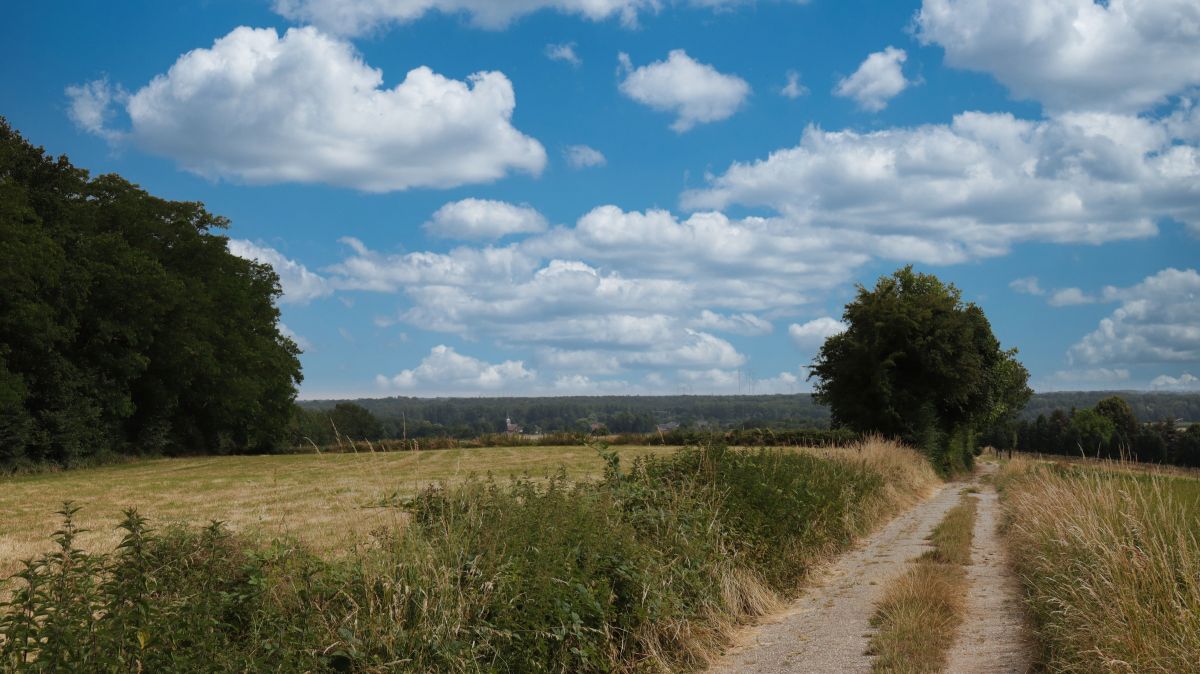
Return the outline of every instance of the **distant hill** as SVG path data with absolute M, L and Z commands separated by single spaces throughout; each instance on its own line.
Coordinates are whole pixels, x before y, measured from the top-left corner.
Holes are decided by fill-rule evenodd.
M 527 432 L 585 431 L 593 424 L 601 424 L 610 432 L 651 432 L 657 424 L 676 422 L 685 426 L 801 428 L 821 428 L 829 426 L 829 409 L 814 402 L 810 393 L 789 395 L 724 396 L 597 396 L 477 398 L 431 398 L 397 397 L 349 400 L 368 409 L 382 421 L 387 436 L 396 437 L 405 432 L 411 437 L 451 435 L 461 437 L 504 432 L 506 417 L 523 426 Z M 1141 421 L 1151 421 L 1167 417 L 1200 422 L 1200 393 L 1090 391 L 1036 393 L 1020 417 L 1031 420 L 1058 409 L 1090 407 L 1107 396 L 1118 395 L 1125 399 Z M 344 400 L 312 400 L 299 403 L 307 409 L 327 409 Z
M 1114 391 L 1075 391 L 1071 392 L 1052 392 L 1035 394 L 1021 414 L 1022 419 L 1034 420 L 1040 414 L 1050 415 L 1054 409 L 1062 409 L 1068 411 L 1073 408 L 1085 408 L 1094 406 L 1099 400 L 1115 395 L 1121 397 L 1128 403 L 1139 420 L 1144 422 L 1170 418 L 1186 421 L 1200 421 L 1200 392 L 1182 393 L 1176 392 Z

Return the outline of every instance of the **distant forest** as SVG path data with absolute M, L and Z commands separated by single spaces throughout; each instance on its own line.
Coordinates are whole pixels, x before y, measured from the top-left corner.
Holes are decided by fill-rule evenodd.
M 506 417 L 523 427 L 525 432 L 587 432 L 597 423 L 610 433 L 652 432 L 658 424 L 676 423 L 683 427 L 718 427 L 724 429 L 768 427 L 773 429 L 826 428 L 829 424 L 829 409 L 814 402 L 810 394 L 731 396 L 635 396 L 471 398 L 422 398 L 396 397 L 376 399 L 302 401 L 300 405 L 309 412 L 331 410 L 339 403 L 352 402 L 372 413 L 381 426 L 382 438 L 397 438 L 406 432 L 409 438 L 445 436 L 464 438 L 504 431 Z M 1089 408 L 1108 396 L 1117 395 L 1126 400 L 1139 421 L 1147 422 L 1169 419 L 1200 422 L 1200 393 L 1126 392 L 1044 392 L 1034 395 L 1018 418 L 1031 422 L 1041 414 L 1049 415 L 1056 409 Z
M 810 394 L 797 395 L 717 396 L 635 396 L 484 398 L 419 398 L 397 397 L 377 399 L 302 401 L 302 408 L 311 411 L 331 410 L 339 403 L 351 402 L 371 412 L 380 421 L 385 438 L 447 436 L 465 438 L 504 431 L 507 417 L 527 433 L 590 432 L 597 423 L 610 433 L 652 432 L 660 424 L 678 424 L 684 427 L 768 427 L 776 429 L 825 428 L 829 423 L 828 409 L 814 402 Z

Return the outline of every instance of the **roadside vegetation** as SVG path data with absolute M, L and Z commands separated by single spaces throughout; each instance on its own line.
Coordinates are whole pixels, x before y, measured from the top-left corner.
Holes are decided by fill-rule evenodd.
M 232 532 L 217 522 L 203 529 L 156 525 L 131 510 L 121 520 L 122 543 L 111 553 L 86 553 L 78 544 L 75 506 L 63 508 L 54 552 L 28 562 L 8 586 L 11 599 L 0 611 L 0 666 L 9 671 L 456 671 L 662 671 L 700 667 L 723 645 L 736 621 L 768 611 L 796 589 L 815 562 L 835 553 L 890 514 L 921 498 L 937 478 L 917 452 L 874 440 L 850 449 L 808 452 L 704 447 L 637 459 L 625 466 L 611 453 L 599 479 L 481 479 L 427 488 L 401 503 L 406 523 L 375 530 L 358 550 L 340 559 L 325 558 L 292 540 L 263 543 Z
M 942 671 L 965 611 L 965 596 L 967 585 L 965 566 L 971 563 L 971 550 L 978 498 L 964 493 L 961 503 L 950 509 L 930 535 L 931 549 L 911 563 L 908 570 L 887 585 L 871 623 L 878 629 L 870 641 L 873 671 L 892 673 L 933 673 Z
M 1194 672 L 1200 652 L 1200 479 L 1143 472 L 1131 464 L 1051 464 L 1018 458 L 1004 465 L 998 475 L 1014 562 L 1025 589 L 1044 666 L 1057 672 Z

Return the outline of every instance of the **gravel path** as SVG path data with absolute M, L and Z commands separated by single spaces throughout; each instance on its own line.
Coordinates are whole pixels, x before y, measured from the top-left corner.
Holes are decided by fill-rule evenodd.
M 932 497 L 906 512 L 869 537 L 813 578 L 808 591 L 783 611 L 744 631 L 738 643 L 708 671 L 713 674 L 756 673 L 837 673 L 870 672 L 872 658 L 865 654 L 872 631 L 869 622 L 886 583 L 900 573 L 908 562 L 929 548 L 926 538 L 948 510 L 959 502 L 963 483 L 942 486 Z M 1007 564 L 1003 544 L 996 531 L 999 514 L 995 490 L 991 486 L 975 483 L 981 490 L 969 578 L 968 614 L 958 640 L 952 650 L 946 671 L 955 674 L 1028 672 L 1030 664 L 1020 605 L 1020 589 Z M 994 471 L 994 466 L 984 466 L 984 472 Z
M 972 566 L 967 570 L 970 586 L 967 602 L 967 614 L 955 645 L 951 650 L 946 671 L 955 673 L 1020 674 L 1032 671 L 1031 648 L 1021 604 L 1021 588 L 1008 562 L 1007 552 L 997 529 L 999 522 L 999 506 L 996 491 L 991 485 L 982 485 L 972 548 Z
M 895 519 L 828 566 L 822 574 L 812 579 L 812 586 L 783 612 L 769 617 L 743 634 L 739 645 L 732 649 L 709 670 L 714 673 L 821 673 L 866 672 L 870 670 L 870 657 L 865 654 L 871 631 L 868 621 L 885 584 L 900 571 L 907 562 L 929 548 L 925 539 L 947 511 L 958 502 L 961 485 L 948 485 L 940 488 L 932 497 Z

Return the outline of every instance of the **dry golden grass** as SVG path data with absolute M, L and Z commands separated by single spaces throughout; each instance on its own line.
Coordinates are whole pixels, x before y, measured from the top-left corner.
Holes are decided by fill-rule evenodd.
M 964 494 L 962 502 L 947 512 L 943 519 L 935 528 L 929 538 L 933 548 L 921 558 L 943 564 L 966 565 L 971 564 L 971 551 L 978 501 L 976 497 Z
M 1062 672 L 1197 672 L 1200 651 L 1200 480 L 1141 472 L 1135 465 L 1056 465 L 1018 459 L 1006 464 L 999 473 L 1011 549 L 1025 590 L 1047 669 Z
M 82 507 L 77 523 L 91 530 L 79 538 L 84 548 L 94 551 L 107 549 L 119 539 L 114 527 L 124 508 L 135 507 L 153 523 L 176 521 L 203 524 L 215 519 L 227 522 L 233 530 L 268 536 L 291 535 L 324 554 L 340 554 L 368 541 L 371 530 L 399 525 L 404 514 L 397 509 L 368 507 L 397 491 L 401 496 L 414 493 L 423 485 L 489 473 L 500 477 L 523 474 L 544 475 L 563 467 L 572 478 L 597 474 L 604 464 L 594 449 L 584 446 L 452 449 L 427 452 L 213 457 L 150 460 L 91 469 L 0 479 L 0 579 L 19 568 L 19 561 L 47 550 L 59 519 L 52 513 L 67 499 Z M 614 447 L 624 461 L 640 454 L 675 451 L 668 447 Z
M 961 502 L 947 513 L 931 534 L 932 549 L 913 562 L 907 570 L 888 584 L 871 623 L 879 629 L 870 641 L 873 671 L 900 674 L 941 672 L 965 611 L 966 572 L 964 566 L 969 564 L 978 499 L 965 493 Z
M 927 498 L 942 481 L 923 454 L 909 447 L 875 436 L 845 448 L 806 448 L 802 450 L 820 456 L 860 464 L 885 478 L 883 493 L 873 506 L 878 510 L 869 517 L 868 521 L 881 522 Z

